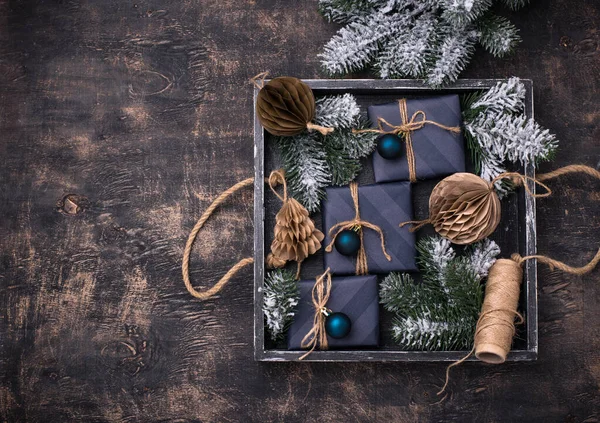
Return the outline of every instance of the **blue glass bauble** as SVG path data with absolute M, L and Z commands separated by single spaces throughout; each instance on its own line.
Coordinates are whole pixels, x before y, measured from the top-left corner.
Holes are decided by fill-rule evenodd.
M 357 231 L 347 229 L 340 232 L 337 236 L 335 240 L 335 247 L 338 252 L 343 255 L 350 256 L 356 254 L 360 248 L 360 237 Z
M 377 146 L 377 150 L 380 156 L 388 160 L 397 159 L 402 156 L 402 139 L 398 135 L 392 134 L 385 134 L 379 138 Z
M 325 328 L 327 335 L 333 338 L 338 339 L 346 337 L 350 332 L 352 325 L 350 318 L 346 314 L 338 312 L 335 312 L 326 317 Z

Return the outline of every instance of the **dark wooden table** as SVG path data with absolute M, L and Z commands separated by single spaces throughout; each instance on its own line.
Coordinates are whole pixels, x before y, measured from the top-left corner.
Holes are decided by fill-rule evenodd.
M 6 422 L 213 422 L 390 421 L 591 422 L 600 420 L 600 271 L 579 278 L 539 269 L 540 351 L 538 362 L 497 366 L 469 363 L 454 371 L 448 398 L 439 404 L 435 393 L 442 384 L 444 364 L 365 364 L 255 363 L 252 358 L 252 278 L 249 270 L 234 280 L 217 299 L 202 303 L 188 296 L 180 277 L 181 253 L 189 230 L 213 197 L 236 181 L 252 175 L 252 91 L 247 79 L 266 68 L 276 75 L 322 78 L 317 53 L 337 28 L 318 16 L 315 1 L 246 1 L 0 0 L 0 368 L 0 417 Z M 513 17 L 524 39 L 515 56 L 501 61 L 479 51 L 464 77 L 505 77 L 513 75 L 534 79 L 537 119 L 560 137 L 561 147 L 556 162 L 542 166 L 542 171 L 570 163 L 597 165 L 600 155 L 600 5 L 597 0 L 534 0 L 529 8 Z M 599 183 L 571 176 L 551 183 L 556 195 L 538 202 L 539 251 L 581 266 L 594 255 L 600 240 Z M 203 232 L 202 247 L 193 256 L 193 280 L 208 286 L 236 260 L 252 254 L 252 193 L 247 190 L 225 207 Z

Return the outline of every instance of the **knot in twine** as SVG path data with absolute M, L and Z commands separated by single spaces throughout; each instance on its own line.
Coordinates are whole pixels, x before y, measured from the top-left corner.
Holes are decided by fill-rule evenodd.
M 520 293 L 520 285 L 523 278 L 523 265 L 528 260 L 535 259 L 540 263 L 548 265 L 551 270 L 558 269 L 570 274 L 581 276 L 593 270 L 600 261 L 600 248 L 593 259 L 583 267 L 573 267 L 543 255 L 534 255 L 522 257 L 518 254 L 513 254 L 510 259 L 498 259 L 490 269 L 486 286 L 484 300 L 474 335 L 474 346 L 466 356 L 447 367 L 445 383 L 438 395 L 444 392 L 449 382 L 449 373 L 451 368 L 464 362 L 474 353 L 479 360 L 492 364 L 499 364 L 504 362 L 510 350 L 515 332 L 515 324 L 523 324 L 524 318 L 517 310 Z
M 301 342 L 301 348 L 311 348 L 298 359 L 302 360 L 312 353 L 318 347 L 322 350 L 326 350 L 328 346 L 327 336 L 325 328 L 325 320 L 329 312 L 326 306 L 330 296 L 332 279 L 329 267 L 324 273 L 317 278 L 312 290 L 312 303 L 315 310 L 313 321 L 313 325 L 309 332 L 305 335 Z
M 393 125 L 380 116 L 377 120 L 377 129 L 373 129 L 353 130 L 354 133 L 362 133 L 366 132 L 384 134 L 404 135 L 410 182 L 416 182 L 416 161 L 413 147 L 412 132 L 421 129 L 427 124 L 433 125 L 453 133 L 457 134 L 461 131 L 460 127 L 447 126 L 434 121 L 428 120 L 424 111 L 420 110 L 416 111 L 409 120 L 408 115 L 407 103 L 406 99 L 400 99 L 398 102 L 401 120 L 403 122 L 399 125 Z M 390 129 L 384 129 L 384 125 Z
M 381 242 L 381 248 L 386 259 L 391 262 L 391 257 L 387 252 L 385 246 L 385 238 L 382 229 L 377 225 L 361 219 L 360 214 L 358 190 L 358 184 L 352 181 L 349 186 L 355 209 L 355 217 L 351 220 L 340 222 L 330 228 L 329 235 L 333 238 L 324 251 L 331 252 L 336 239 L 340 232 L 348 229 L 358 231 L 360 240 L 360 247 L 357 255 L 356 270 L 356 275 L 366 275 L 368 272 L 368 268 L 366 251 L 364 247 L 364 240 L 363 227 L 373 230 L 379 234 Z

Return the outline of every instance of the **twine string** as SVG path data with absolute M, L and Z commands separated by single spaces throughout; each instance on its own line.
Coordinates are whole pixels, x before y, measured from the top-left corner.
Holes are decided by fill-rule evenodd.
M 368 273 L 368 268 L 366 251 L 364 247 L 364 239 L 363 228 L 370 229 L 378 233 L 381 241 L 381 248 L 386 260 L 391 261 L 391 257 L 388 253 L 385 246 L 385 237 L 381 228 L 377 225 L 361 219 L 360 212 L 358 190 L 358 184 L 352 181 L 349 186 L 355 210 L 355 215 L 353 219 L 346 221 L 340 222 L 330 228 L 329 233 L 331 240 L 325 249 L 326 252 L 331 252 L 337 236 L 344 230 L 357 230 L 360 238 L 360 247 L 357 255 L 356 270 L 356 275 L 364 275 Z
M 416 162 L 412 137 L 412 132 L 422 129 L 427 124 L 432 125 L 456 134 L 460 133 L 460 127 L 444 125 L 434 121 L 428 120 L 425 112 L 421 110 L 416 111 L 409 119 L 406 99 L 402 98 L 398 102 L 401 120 L 401 125 L 393 125 L 380 116 L 377 120 L 377 128 L 353 130 L 354 133 L 370 133 L 404 135 L 410 182 L 416 182 Z M 389 128 L 385 130 L 384 125 Z
M 250 81 L 256 88 L 260 90 L 264 87 L 265 83 L 266 82 L 264 82 L 267 77 L 269 73 L 269 71 L 265 71 L 258 74 L 251 78 Z
M 550 188 L 542 182 L 568 174 L 579 173 L 583 173 L 600 180 L 600 171 L 599 171 L 587 165 L 575 164 L 562 167 L 550 172 L 538 175 L 534 178 L 515 172 L 505 172 L 495 177 L 490 183 L 490 189 L 493 189 L 495 182 L 505 178 L 509 179 L 518 186 L 522 185 L 531 196 L 538 198 L 548 197 L 552 192 Z M 534 194 L 529 187 L 527 183 L 529 181 L 544 188 L 545 192 L 540 194 Z
M 311 348 L 298 359 L 302 360 L 308 356 L 318 347 L 323 350 L 328 349 L 327 333 L 326 335 L 325 324 L 326 314 L 328 310 L 326 306 L 330 296 L 332 279 L 329 267 L 324 273 L 317 278 L 312 290 L 312 303 L 315 311 L 313 321 L 313 325 L 308 333 L 304 337 L 301 342 L 301 348 Z
M 326 127 L 308 122 L 306 126 L 309 131 L 315 130 L 319 132 L 323 135 L 325 136 L 334 131 L 334 128 L 330 127 Z
M 189 264 L 191 251 L 199 232 L 206 222 L 217 208 L 233 194 L 245 187 L 252 185 L 254 181 L 253 176 L 237 183 L 220 194 L 212 203 L 202 215 L 193 228 L 188 237 L 183 255 L 182 266 L 182 274 L 184 283 L 187 290 L 192 296 L 201 300 L 206 300 L 221 291 L 221 290 L 239 270 L 255 262 L 252 257 L 242 259 L 236 264 L 212 287 L 204 291 L 198 291 L 191 285 L 189 270 Z

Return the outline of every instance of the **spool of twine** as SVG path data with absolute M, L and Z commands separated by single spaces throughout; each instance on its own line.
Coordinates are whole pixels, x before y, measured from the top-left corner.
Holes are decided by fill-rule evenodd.
M 485 362 L 495 364 L 503 363 L 510 349 L 515 331 L 514 320 L 516 315 L 520 292 L 520 286 L 523 276 L 523 272 L 519 263 L 511 259 L 498 259 L 490 270 L 486 286 L 484 299 L 474 338 L 475 354 L 478 359 Z

